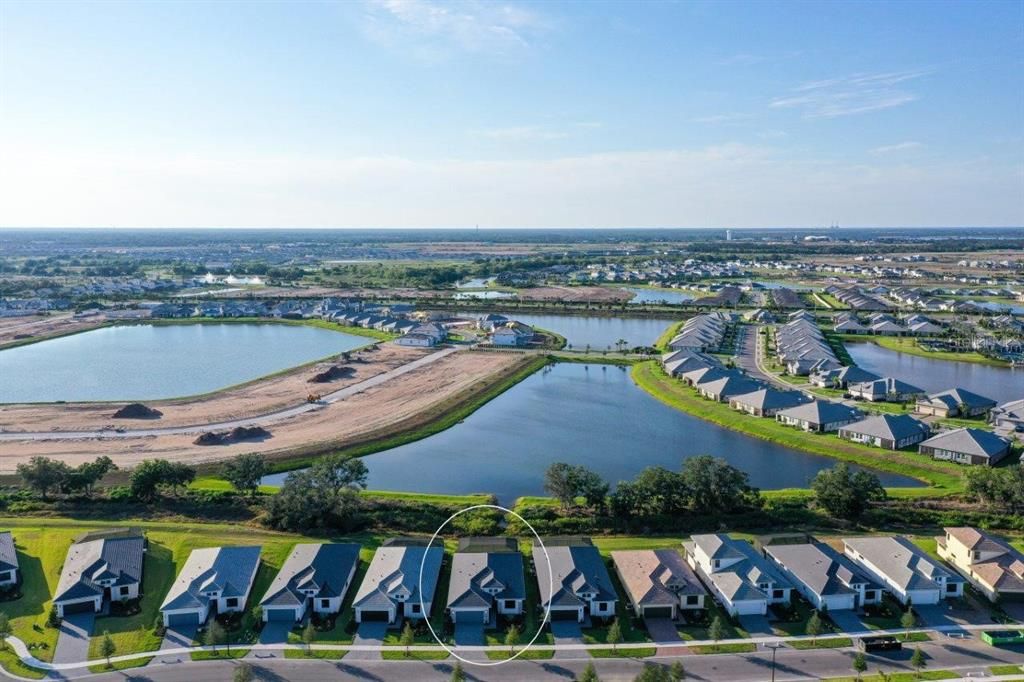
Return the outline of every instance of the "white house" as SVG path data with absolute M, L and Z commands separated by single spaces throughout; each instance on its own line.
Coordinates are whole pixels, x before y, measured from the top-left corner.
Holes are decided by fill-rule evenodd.
M 965 581 L 958 575 L 940 565 L 904 536 L 879 536 L 873 537 L 847 538 L 843 540 L 845 554 L 878 581 L 903 604 L 925 605 L 938 603 L 945 598 L 962 596 Z
M 244 611 L 259 564 L 261 546 L 237 546 L 233 547 L 213 547 L 193 550 L 165 598 L 160 608 L 165 626 L 195 626 L 204 624 L 211 615 Z
M 540 595 L 540 608 L 547 609 L 550 605 L 550 620 L 570 620 L 582 623 L 589 617 L 609 618 L 614 616 L 618 598 L 606 566 L 597 548 L 593 546 L 588 538 L 548 538 L 543 541 L 543 548 L 535 543 L 532 551 Z
M 393 625 L 401 624 L 403 618 L 418 620 L 429 616 L 440 573 L 444 551 L 440 546 L 427 547 L 417 542 L 395 539 L 387 542 L 376 551 L 353 601 L 356 622 L 380 621 Z M 419 592 L 421 568 L 423 592 Z
M 693 535 L 690 541 L 683 543 L 687 562 L 696 572 L 730 615 L 765 615 L 770 604 L 789 603 L 793 586 L 776 568 L 773 564 L 762 556 L 746 541 L 733 539 L 724 534 Z
M 74 542 L 69 549 L 62 569 L 53 601 L 58 617 L 62 618 L 73 613 L 96 613 L 101 611 L 105 601 L 123 601 L 138 598 L 142 578 L 145 549 L 145 538 L 140 532 L 128 529 L 86 534 Z
M 264 622 L 277 621 L 302 622 L 309 608 L 321 616 L 338 613 L 359 563 L 360 546 L 356 544 L 297 544 L 286 560 L 260 603 Z

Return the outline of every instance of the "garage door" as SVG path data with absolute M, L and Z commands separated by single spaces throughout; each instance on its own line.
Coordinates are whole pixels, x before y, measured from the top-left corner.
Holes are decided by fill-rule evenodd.
M 645 607 L 643 610 L 643 616 L 650 618 L 672 618 L 672 607 L 668 606 L 663 606 L 661 607 Z
M 294 609 L 279 609 L 264 609 L 268 621 L 279 622 L 294 622 L 296 619 L 296 613 Z
M 67 615 L 83 613 L 91 613 L 95 612 L 95 604 L 92 600 L 86 602 L 82 602 L 63 605 L 63 613 Z
M 169 614 L 167 617 L 168 626 L 194 626 L 199 624 L 199 613 L 180 613 L 178 614 Z
M 361 610 L 361 621 L 366 622 L 387 622 L 389 619 L 389 612 L 387 611 Z
M 550 613 L 550 620 L 555 621 L 563 621 L 568 620 L 575 621 L 579 621 L 579 614 L 578 610 L 556 610 L 552 609 Z
M 471 623 L 478 624 L 483 623 L 489 620 L 487 611 L 452 611 L 452 621 L 458 623 Z

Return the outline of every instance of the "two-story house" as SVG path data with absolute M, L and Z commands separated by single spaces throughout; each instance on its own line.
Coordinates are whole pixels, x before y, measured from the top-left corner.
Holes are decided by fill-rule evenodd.
M 944 527 L 945 534 L 937 538 L 937 553 L 992 601 L 1024 601 L 1024 554 L 1011 546 L 1003 540 L 971 527 Z
M 793 586 L 772 563 L 759 554 L 750 543 L 742 540 L 735 540 L 724 534 L 693 535 L 689 542 L 683 543 L 687 562 L 696 572 L 730 615 L 766 615 L 769 605 L 789 603 Z

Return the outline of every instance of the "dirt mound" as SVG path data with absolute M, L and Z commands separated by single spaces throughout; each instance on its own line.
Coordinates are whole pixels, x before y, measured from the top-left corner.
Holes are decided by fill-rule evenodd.
M 132 419 L 155 419 L 163 415 L 160 411 L 140 403 L 133 403 L 124 406 L 112 415 L 113 418 Z
M 334 365 L 327 370 L 319 373 L 308 380 L 311 383 L 326 383 L 340 378 L 352 376 L 355 370 L 351 367 Z
M 197 437 L 193 442 L 195 445 L 225 445 L 240 441 L 260 439 L 268 437 L 272 434 L 262 427 L 237 427 L 227 432 L 206 432 Z

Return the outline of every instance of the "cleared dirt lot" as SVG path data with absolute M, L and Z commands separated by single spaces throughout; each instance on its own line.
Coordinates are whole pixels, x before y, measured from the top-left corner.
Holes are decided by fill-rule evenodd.
M 100 326 L 107 319 L 101 315 L 84 318 L 74 318 L 71 313 L 48 316 L 28 316 L 22 317 L 0 318 L 0 346 L 31 338 L 42 338 L 86 330 Z
M 618 288 L 595 286 L 576 286 L 572 287 L 554 286 L 544 286 L 519 290 L 519 297 L 525 300 L 551 300 L 572 302 L 577 301 L 617 301 L 628 300 L 633 297 L 632 293 Z
M 109 455 L 119 466 L 130 467 L 146 459 L 158 458 L 195 463 L 215 461 L 246 452 L 262 452 L 272 458 L 315 452 L 373 440 L 397 429 L 412 427 L 466 392 L 517 368 L 530 359 L 522 354 L 475 352 L 456 353 L 325 407 L 278 423 L 271 428 L 272 436 L 264 440 L 212 446 L 194 446 L 192 435 L 150 436 L 137 438 L 24 441 L 0 443 L 0 473 L 12 473 L 18 464 L 36 455 L 58 458 L 72 465 L 91 460 L 100 455 Z
M 260 415 L 302 403 L 310 393 L 325 394 L 405 364 L 426 354 L 427 350 L 404 347 L 389 343 L 378 346 L 378 350 L 353 353 L 350 362 L 325 362 L 303 367 L 265 379 L 258 380 L 196 399 L 152 401 L 145 403 L 161 411 L 164 415 L 158 419 L 113 419 L 112 415 L 126 403 L 78 403 L 38 405 L 0 405 L 0 429 L 7 431 L 87 430 L 108 427 L 149 428 L 205 424 Z M 310 378 L 335 364 L 344 365 L 355 370 L 351 376 L 324 383 L 308 383 Z

